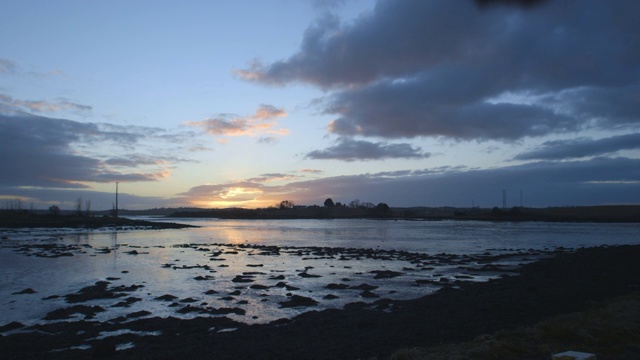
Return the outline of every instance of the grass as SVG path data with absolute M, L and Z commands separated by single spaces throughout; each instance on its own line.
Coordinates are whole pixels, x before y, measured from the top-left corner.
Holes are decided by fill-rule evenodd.
M 599 360 L 610 359 L 640 359 L 640 292 L 632 295 L 614 298 L 581 312 L 556 316 L 529 327 L 502 331 L 489 335 L 482 335 L 469 342 L 458 344 L 446 344 L 431 348 L 415 348 L 399 350 L 391 356 L 391 360 L 487 359 L 550 359 L 552 354 L 570 350 L 592 353 L 596 354 Z

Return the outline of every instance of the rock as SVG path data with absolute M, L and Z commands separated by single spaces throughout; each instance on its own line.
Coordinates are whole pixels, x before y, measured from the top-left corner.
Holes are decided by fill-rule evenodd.
M 19 322 L 14 321 L 12 322 L 7 324 L 3 326 L 0 326 L 0 333 L 18 329 L 21 328 L 23 328 L 25 325 Z
M 391 278 L 403 275 L 405 273 L 386 270 L 375 270 L 369 272 L 375 274 L 374 279 L 384 279 Z
M 99 306 L 76 305 L 66 308 L 57 309 L 48 313 L 44 318 L 44 320 L 60 320 L 67 319 L 71 318 L 73 314 L 82 314 L 90 318 L 94 316 L 98 312 L 103 312 L 106 310 Z
M 360 293 L 360 295 L 361 297 L 366 298 L 378 298 L 379 296 L 372 292 L 368 290 L 366 290 Z
M 256 284 L 250 286 L 251 289 L 262 290 L 269 289 L 269 287 L 264 285 Z
M 22 291 L 11 293 L 15 295 L 18 294 L 31 294 L 36 293 L 36 291 L 30 288 L 25 288 L 27 289 L 21 290 Z
M 343 284 L 329 283 L 331 284 L 326 285 L 325 288 L 333 290 L 343 290 L 349 288 L 349 285 Z
M 150 315 L 152 313 L 143 309 L 142 311 L 134 312 L 126 315 L 127 318 L 136 318 Z
M 292 295 L 292 296 L 289 300 L 285 301 L 279 303 L 282 308 L 296 307 L 307 306 L 314 306 L 318 304 L 319 303 L 311 298 L 297 295 Z
M 154 300 L 167 301 L 172 301 L 178 298 L 178 297 L 168 294 L 166 294 L 155 298 Z
M 323 277 L 320 275 L 310 274 L 306 272 L 302 272 L 298 274 L 300 277 L 307 278 L 314 278 Z
M 357 289 L 365 291 L 369 291 L 374 290 L 378 288 L 378 286 L 369 285 L 369 284 L 364 283 L 357 286 L 353 286 L 349 288 L 352 289 Z
M 113 291 L 107 290 L 107 286 L 110 282 L 102 281 L 98 281 L 94 285 L 83 288 L 75 294 L 71 294 L 65 295 L 66 302 L 71 303 L 85 302 L 90 300 L 103 299 L 110 299 L 119 297 L 124 296 L 124 294 L 114 293 Z
M 214 278 L 214 276 L 208 275 L 204 276 L 198 276 L 193 279 L 199 281 L 213 280 Z
M 232 282 L 240 283 L 244 283 L 253 282 L 255 281 L 252 279 L 252 276 L 238 275 L 233 279 L 232 278 Z

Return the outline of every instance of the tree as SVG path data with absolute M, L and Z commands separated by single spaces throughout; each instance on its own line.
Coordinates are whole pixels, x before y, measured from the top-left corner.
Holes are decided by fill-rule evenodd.
M 331 198 L 327 198 L 324 202 L 324 206 L 327 207 L 334 207 L 335 205 L 332 199 Z
M 90 200 L 86 200 L 85 207 L 85 211 L 86 217 L 90 217 L 91 215 L 91 202 Z
M 378 211 L 383 215 L 387 215 L 390 211 L 390 207 L 385 203 L 380 203 L 375 207 L 377 211 Z
M 60 208 L 57 206 L 55 205 L 51 205 L 48 210 L 52 215 L 57 216 L 60 214 Z
M 287 200 L 283 200 L 279 205 L 279 209 L 290 209 L 294 207 L 296 205 L 291 201 Z

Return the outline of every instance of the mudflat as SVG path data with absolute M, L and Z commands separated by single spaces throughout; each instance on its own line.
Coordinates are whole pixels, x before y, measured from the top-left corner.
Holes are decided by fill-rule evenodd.
M 529 325 L 555 315 L 579 311 L 610 298 L 640 291 L 640 245 L 580 249 L 571 253 L 561 252 L 552 257 L 522 266 L 514 276 L 508 276 L 482 283 L 463 283 L 457 287 L 446 287 L 431 295 L 408 301 L 380 300 L 373 304 L 353 303 L 340 310 L 310 311 L 294 318 L 261 325 L 248 325 L 235 322 L 225 317 L 199 317 L 192 319 L 160 318 L 145 318 L 137 320 L 135 315 L 123 322 L 70 321 L 49 323 L 24 329 L 33 331 L 10 332 L 11 328 L 21 328 L 20 324 L 6 324 L 0 330 L 6 334 L 0 338 L 3 357 L 8 359 L 65 358 L 163 359 L 202 358 L 231 359 L 353 359 L 384 358 L 401 348 L 424 347 L 470 340 L 480 335 Z M 106 333 L 113 335 L 104 339 L 98 335 Z M 77 346 L 80 337 L 85 346 Z

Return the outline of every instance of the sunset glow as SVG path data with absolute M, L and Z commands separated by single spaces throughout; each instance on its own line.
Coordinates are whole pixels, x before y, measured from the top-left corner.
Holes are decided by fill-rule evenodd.
M 115 182 L 122 184 L 121 206 L 132 209 L 156 207 L 269 207 L 285 200 L 302 205 L 321 205 L 327 197 L 345 203 L 357 200 L 394 206 L 502 206 L 502 189 L 508 192 L 508 207 L 521 204 L 514 194 L 523 193 L 525 207 L 640 203 L 640 61 L 637 0 L 609 1 L 590 0 L 542 1 L 523 7 L 507 2 L 485 6 L 476 1 L 420 1 L 388 0 L 191 2 L 187 5 L 151 2 L 61 2 L 12 2 L 4 4 L 0 58 L 0 201 L 20 200 L 24 206 L 45 209 L 54 204 L 69 210 L 79 198 L 90 200 L 97 211 L 113 208 Z

